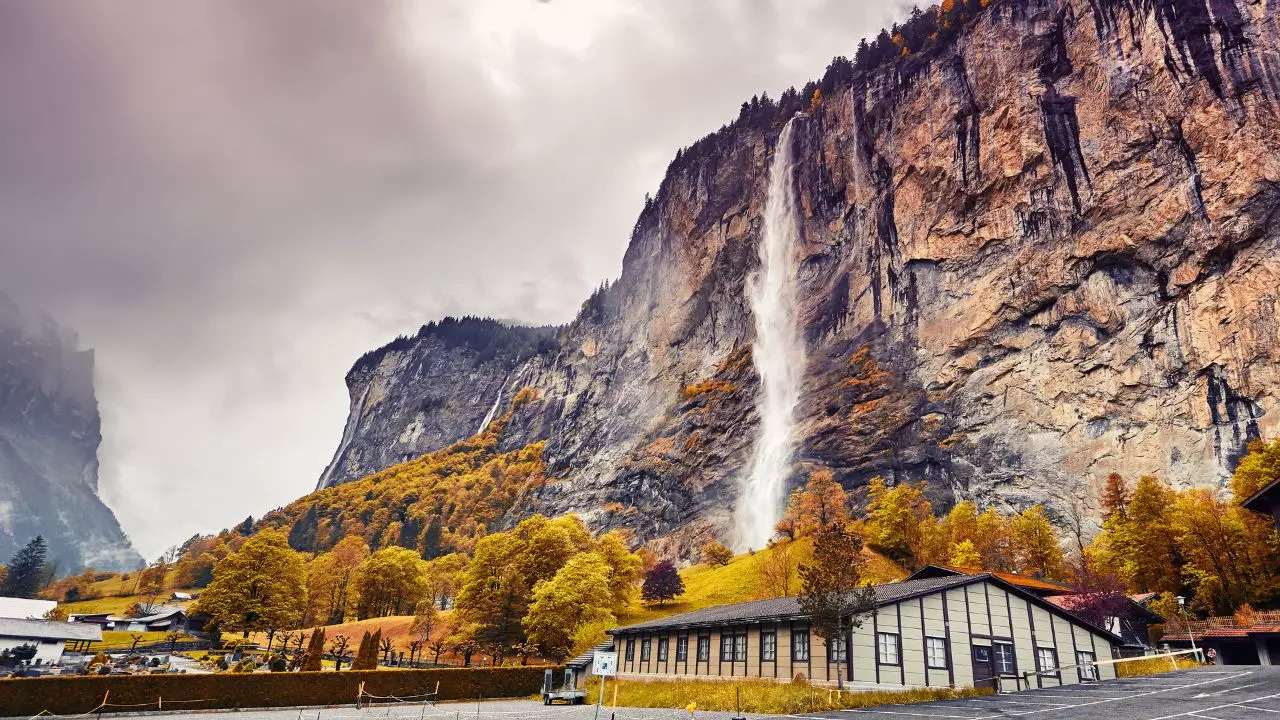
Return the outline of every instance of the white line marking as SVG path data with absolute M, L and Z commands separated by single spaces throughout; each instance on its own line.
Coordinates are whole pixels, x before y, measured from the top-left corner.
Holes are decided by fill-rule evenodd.
M 1064 709 L 1072 709 L 1122 700 L 1127 700 L 1137 697 L 1144 697 L 1174 690 L 1186 689 L 1248 675 L 1252 672 L 1246 671 L 1234 675 L 1202 681 L 1181 686 L 1173 687 L 1141 693 L 1136 693 L 1122 698 L 1107 698 L 1069 706 Z M 1020 716 L 1052 711 L 1059 708 L 1046 708 L 1015 713 Z M 1163 717 L 1152 720 L 1168 720 Z M 1176 715 L 1167 717 L 1178 717 Z
M 1004 700 L 994 700 L 970 699 L 971 702 L 982 702 L 1001 703 L 1025 705 L 1038 705 L 1056 707 L 1075 707 L 1070 703 L 1051 703 L 1026 701 Z
M 991 715 L 942 715 L 924 714 L 924 712 L 904 712 L 893 710 L 841 710 L 837 712 L 876 712 L 880 715 L 909 715 L 915 717 L 956 717 L 960 720 L 981 720 L 985 717 L 991 717 Z
M 1205 712 L 1234 707 L 1244 707 L 1246 704 L 1277 697 L 1280 697 L 1280 693 L 1276 693 L 1269 695 L 1260 697 L 1235 703 L 1228 703 L 1216 706 L 1170 715 L 1149 719 L 1152 720 L 1170 720 L 1173 718 L 1184 717 L 1196 712 Z
M 1215 696 L 1258 685 L 1263 684 L 1260 682 L 1256 682 L 1236 687 L 1207 693 L 1200 693 L 1192 696 L 1192 699 L 1197 699 Z
M 1240 707 L 1247 709 L 1253 710 L 1257 710 L 1266 712 L 1271 713 L 1280 713 L 1280 710 L 1271 709 L 1251 706 L 1251 705 L 1240 704 Z
M 1193 712 L 1188 713 L 1189 716 L 1197 718 L 1202 718 L 1205 720 L 1226 720 L 1222 718 L 1217 718 L 1213 716 L 1207 715 L 1203 715 L 1199 714 L 1195 711 L 1191 711 Z

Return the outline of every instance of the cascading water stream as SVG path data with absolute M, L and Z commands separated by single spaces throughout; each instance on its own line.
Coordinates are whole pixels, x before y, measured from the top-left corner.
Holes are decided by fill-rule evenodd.
M 764 210 L 764 225 L 759 248 L 760 268 L 747 281 L 748 300 L 754 319 L 753 361 L 760 379 L 757 407 L 759 425 L 749 473 L 741 485 L 735 519 L 735 543 L 739 551 L 763 547 L 773 535 L 782 510 L 786 482 L 791 471 L 795 442 L 795 409 L 799 401 L 805 362 L 805 347 L 798 323 L 796 274 L 799 239 L 799 221 L 793 179 L 794 163 L 791 142 L 795 117 L 781 131 L 770 168 L 768 192 Z
M 482 421 L 476 434 L 480 434 L 484 432 L 491 423 L 495 417 L 499 408 L 504 388 L 500 386 L 498 395 L 490 409 Z

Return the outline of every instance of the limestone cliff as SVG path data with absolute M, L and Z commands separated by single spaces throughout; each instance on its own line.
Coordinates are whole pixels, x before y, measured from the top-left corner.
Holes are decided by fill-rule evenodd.
M 0 561 L 5 561 L 20 547 L 40 533 L 48 541 L 50 561 L 56 562 L 60 571 L 76 571 L 89 565 L 101 570 L 133 570 L 143 561 L 123 533 L 112 511 L 98 498 L 98 447 L 101 439 L 98 409 L 93 388 L 93 352 L 76 348 L 75 341 L 46 317 L 21 312 L 12 302 L 0 294 Z
M 798 464 L 826 464 L 852 489 L 878 474 L 897 482 L 926 480 L 938 501 L 963 497 L 1015 507 L 1047 501 L 1053 511 L 1092 493 L 1106 473 L 1156 474 L 1177 484 L 1220 484 L 1251 437 L 1277 431 L 1280 370 L 1275 309 L 1280 267 L 1280 0 L 996 0 L 944 45 L 864 71 L 829 71 L 820 84 L 824 101 L 795 122 L 796 186 L 802 213 L 801 315 L 809 349 Z M 678 154 L 652 203 L 639 215 L 619 280 L 592 297 L 550 350 L 465 374 L 429 372 L 388 355 L 376 372 L 379 384 L 351 383 L 353 408 L 348 434 L 384 437 L 382 450 L 328 480 L 370 471 L 411 452 L 389 438 L 416 437 L 414 453 L 472 431 L 499 387 L 535 386 L 542 400 L 515 414 L 505 444 L 545 438 L 551 479 L 513 512 L 578 512 L 599 527 L 628 526 L 646 540 L 685 546 L 687 536 L 725 528 L 753 436 L 756 381 L 750 355 L 752 324 L 743 286 L 756 265 L 767 171 L 782 123 L 809 102 L 745 106 L 738 120 Z M 416 414 L 370 412 L 377 402 L 404 405 L 445 402 L 469 408 L 433 436 Z M 444 358 L 451 352 L 420 336 L 403 357 Z

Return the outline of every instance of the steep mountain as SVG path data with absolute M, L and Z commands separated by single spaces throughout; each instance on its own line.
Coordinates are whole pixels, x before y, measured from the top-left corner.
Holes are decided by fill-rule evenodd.
M 472 433 L 498 389 L 535 388 L 538 399 L 516 409 L 500 441 L 512 449 L 543 440 L 547 479 L 521 497 L 509 514 L 578 512 L 597 527 L 628 526 L 644 540 L 686 549 L 690 538 L 729 527 L 757 429 L 754 325 L 745 287 L 758 267 L 770 164 L 777 152 L 793 152 L 800 323 L 806 350 L 794 485 L 807 464 L 824 464 L 855 491 L 877 474 L 896 482 L 923 481 L 942 505 L 960 497 L 1015 508 L 1045 502 L 1057 518 L 1091 502 L 1107 473 L 1154 474 L 1177 484 L 1220 484 L 1252 437 L 1276 433 L 1280 372 L 1275 298 L 1280 274 L 1280 0 L 998 0 L 952 3 L 931 29 L 914 21 L 859 52 L 856 64 L 839 59 L 817 85 L 744 104 L 737 120 L 676 155 L 657 193 L 637 219 L 619 280 L 592 296 L 552 349 L 486 365 L 426 332 L 371 365 L 356 364 L 347 437 L 375 438 L 377 448 L 322 485 L 372 471 Z M 777 147 L 782 128 L 796 113 L 787 148 Z M 458 412 L 430 414 L 438 403 Z
M 555 350 L 555 328 L 534 328 L 506 325 L 492 319 L 450 318 L 423 326 L 414 337 L 401 337 L 359 359 L 345 377 L 352 406 L 339 448 L 317 484 L 317 490 L 358 479 L 397 463 L 407 461 L 480 433 L 498 416 L 504 413 L 521 386 L 517 371 L 534 355 Z
M 48 541 L 50 561 L 57 561 L 60 571 L 73 571 L 88 566 L 103 570 L 132 570 L 143 560 L 129 543 L 112 511 L 98 497 L 98 447 L 101 440 L 98 407 L 94 392 L 92 351 L 77 349 L 75 338 L 62 330 L 49 318 L 22 312 L 14 303 L 0 294 L 0 562 L 39 533 Z

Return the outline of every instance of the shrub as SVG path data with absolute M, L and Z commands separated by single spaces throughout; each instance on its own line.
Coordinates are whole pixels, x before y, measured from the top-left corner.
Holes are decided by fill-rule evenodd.
M 723 566 L 727 565 L 733 558 L 733 553 L 728 547 L 714 540 L 710 540 L 701 547 L 701 551 L 702 559 L 710 565 Z
M 183 710 L 229 709 L 350 704 L 354 699 L 357 687 L 363 682 L 368 694 L 403 697 L 433 691 L 438 680 L 441 700 L 532 696 L 541 687 L 543 667 L 500 667 L 294 673 L 262 673 L 178 674 L 91 676 L 58 676 L 0 681 L 0 707 L 8 715 L 29 717 L 45 711 L 55 714 L 80 714 L 96 708 L 109 690 L 111 702 L 120 706 L 104 708 L 106 712 L 145 711 L 149 704 L 153 710 L 158 698 L 180 702 Z

